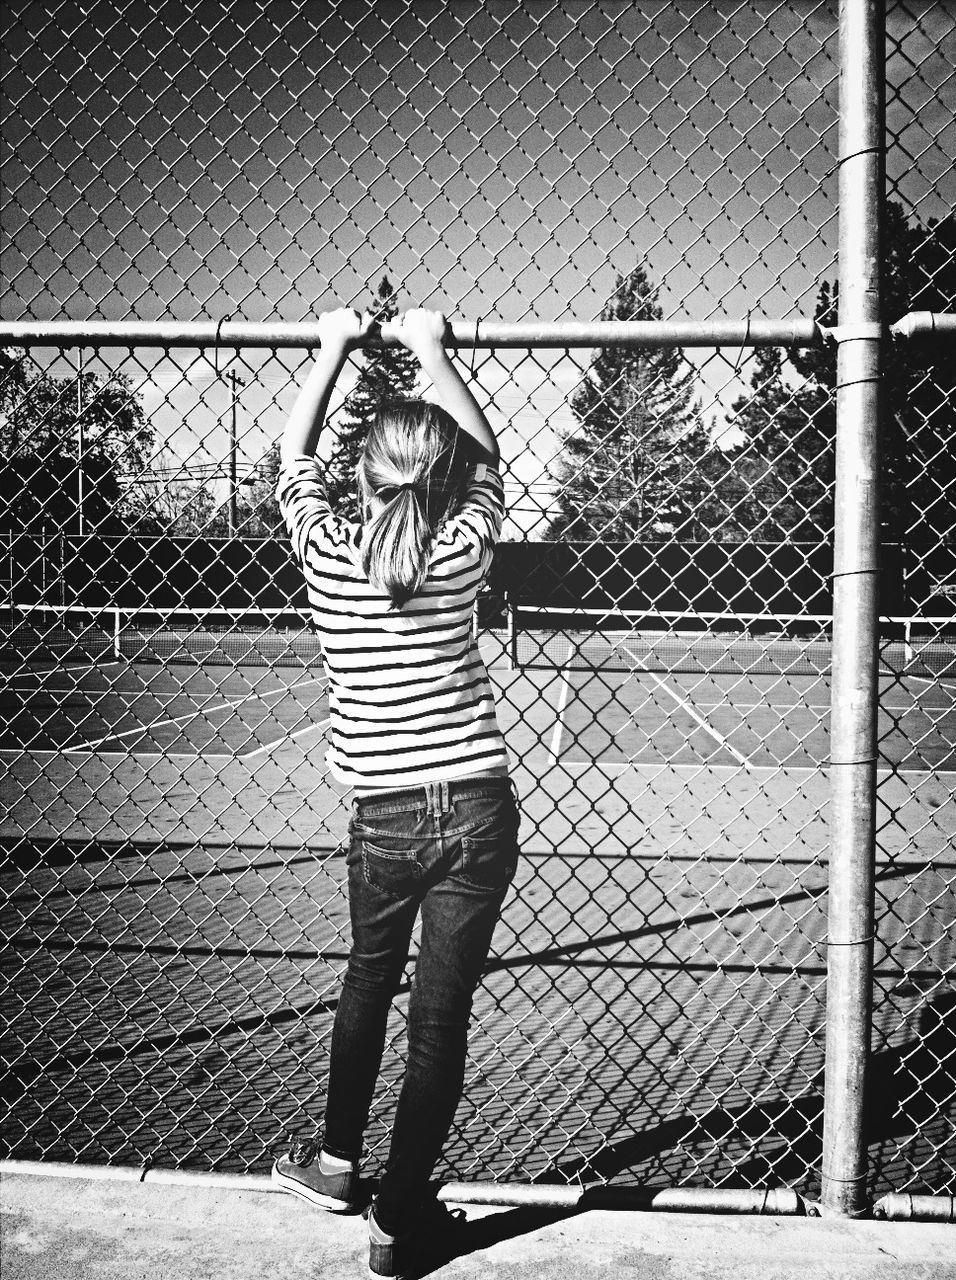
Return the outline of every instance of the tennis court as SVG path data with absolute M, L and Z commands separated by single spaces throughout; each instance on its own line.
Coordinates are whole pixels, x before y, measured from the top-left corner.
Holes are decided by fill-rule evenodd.
M 830 648 L 826 637 L 787 635 L 779 618 L 772 633 L 701 630 L 693 632 L 542 628 L 532 610 L 508 635 L 488 633 L 483 642 L 484 657 L 498 685 L 505 728 L 520 739 L 513 754 L 530 767 L 710 766 L 737 769 L 819 769 L 828 763 Z M 328 720 L 326 686 L 316 639 L 287 613 L 276 619 L 217 613 L 211 618 L 177 609 L 162 614 L 104 609 L 25 608 L 7 620 L 2 751 L 17 753 L 26 744 L 32 751 L 250 759 L 272 753 L 321 753 Z M 881 647 L 879 719 L 880 768 L 894 772 L 956 769 L 956 641 L 951 624 L 944 633 L 937 620 L 925 623 L 917 638 L 887 639 Z
M 476 1003 L 466 1092 L 442 1172 L 463 1177 L 629 1178 L 665 1184 L 725 1178 L 807 1180 L 818 1158 L 824 1006 L 829 668 L 825 646 L 785 636 L 613 632 L 538 625 L 480 634 L 523 801 L 523 857 Z M 12 791 L 6 843 L 4 931 L 11 943 L 16 1144 L 47 1156 L 108 1150 L 110 1158 L 261 1169 L 289 1129 L 314 1125 L 349 934 L 342 851 L 349 796 L 325 776 L 326 684 L 314 638 L 293 620 L 98 610 L 10 615 L 3 650 L 4 755 Z M 941 645 L 917 659 L 894 642 L 883 653 L 880 794 L 894 818 L 880 887 L 890 902 L 876 974 L 895 994 L 877 1010 L 877 1024 L 898 1027 L 900 1008 L 926 1005 L 917 975 L 952 963 L 951 945 L 925 900 L 930 878 L 944 900 L 947 880 L 920 815 L 929 785 L 940 789 L 956 745 L 956 693 Z M 402 1060 L 388 1053 L 368 1135 L 371 1168 L 384 1150 Z M 878 1138 L 890 1179 L 939 1140 L 939 1115 L 901 1150 L 892 1119 Z M 923 948 L 906 996 L 891 950 L 903 939 Z M 925 892 L 915 901 L 892 857 L 894 840 Z M 393 1011 L 389 1037 L 402 1040 L 407 981 Z M 906 1077 L 887 1059 L 888 1078 L 898 1094 Z M 927 1039 L 921 1037 L 914 1069 L 924 1071 Z M 938 816 L 956 828 L 951 803 Z

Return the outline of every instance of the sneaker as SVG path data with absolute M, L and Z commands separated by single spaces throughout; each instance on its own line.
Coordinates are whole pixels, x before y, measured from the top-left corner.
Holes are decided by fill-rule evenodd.
M 429 1201 L 424 1207 L 420 1216 L 409 1230 L 397 1236 L 384 1232 L 377 1221 L 373 1207 L 368 1211 L 369 1233 L 369 1276 L 374 1280 L 405 1280 L 419 1271 L 426 1262 L 436 1263 L 449 1260 L 455 1253 L 449 1246 L 449 1233 L 465 1219 L 462 1210 L 449 1211 L 437 1201 Z
M 321 1170 L 319 1160 L 320 1144 L 296 1139 L 291 1143 L 288 1155 L 275 1160 L 271 1175 L 273 1183 L 286 1192 L 300 1196 L 316 1206 L 332 1212 L 351 1212 L 357 1207 L 357 1195 L 358 1173 L 356 1167 L 327 1174 Z

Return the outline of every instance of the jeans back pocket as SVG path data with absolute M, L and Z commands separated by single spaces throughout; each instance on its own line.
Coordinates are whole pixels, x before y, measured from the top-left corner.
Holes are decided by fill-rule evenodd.
M 462 866 L 458 878 L 474 887 L 491 890 L 502 890 L 507 888 L 515 874 L 518 857 L 517 839 L 509 833 L 500 835 L 476 836 L 463 836 L 461 841 L 462 849 Z
M 385 849 L 363 835 L 356 835 L 355 839 L 360 848 L 363 873 L 366 882 L 375 889 L 397 897 L 407 897 L 417 892 L 420 887 L 424 872 L 418 856 L 420 850 L 415 846 Z

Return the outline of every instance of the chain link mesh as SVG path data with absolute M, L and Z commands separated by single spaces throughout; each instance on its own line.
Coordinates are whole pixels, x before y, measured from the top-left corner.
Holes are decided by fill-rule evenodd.
M 835 349 L 742 349 L 477 350 L 458 355 L 502 440 L 509 519 L 477 618 L 523 805 L 522 862 L 475 1005 L 464 1098 L 439 1172 L 444 1176 L 817 1189 L 822 1126 Z M 837 18 L 833 5 L 582 2 L 219 4 L 10 4 L 5 12 L 5 319 L 307 319 L 328 305 L 437 305 L 473 321 L 814 316 L 835 323 Z M 3 931 L 9 951 L 3 1051 L 11 1082 L 4 1144 L 17 1157 L 264 1171 L 286 1132 L 313 1126 L 324 1097 L 331 1023 L 349 945 L 343 843 L 349 800 L 324 771 L 326 686 L 299 579 L 276 518 L 274 445 L 310 359 L 303 351 L 90 347 L 6 349 L 0 383 L 5 478 Z M 916 342 L 895 344 L 888 358 L 892 426 L 885 443 L 873 1130 L 874 1189 L 953 1190 L 956 1057 L 953 988 L 956 528 L 951 353 Z M 953 309 L 953 14 L 924 1 L 891 6 L 888 47 L 888 319 Z M 381 1167 L 402 1059 L 407 984 L 398 995 L 367 1141 L 369 1171 Z M 351 391 L 371 357 L 355 356 L 331 416 L 344 444 Z

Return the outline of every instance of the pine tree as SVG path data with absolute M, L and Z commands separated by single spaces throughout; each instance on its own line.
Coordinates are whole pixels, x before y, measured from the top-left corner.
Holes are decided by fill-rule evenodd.
M 555 473 L 557 514 L 549 527 L 548 538 L 587 541 L 651 540 L 673 535 L 692 516 L 687 487 L 690 458 L 684 447 L 698 427 L 693 399 L 693 376 L 678 349 L 599 348 L 570 405 L 580 425 L 566 434 Z M 601 320 L 659 320 L 663 316 L 655 292 L 642 265 L 621 277 L 601 314 Z
M 786 353 L 779 349 L 763 349 L 754 354 L 756 370 L 749 392 L 735 403 L 733 422 L 745 434 L 745 442 L 731 454 L 733 482 L 742 497 L 732 519 L 753 538 L 817 541 L 832 538 L 836 417 L 836 348 L 829 345 Z M 884 343 L 882 428 L 880 444 L 881 521 L 886 542 L 916 542 L 927 547 L 956 536 L 956 457 L 951 436 L 956 409 L 956 377 L 942 341 Z M 956 214 L 924 226 L 909 224 L 900 205 L 892 201 L 886 208 L 883 302 L 885 313 L 892 321 L 913 310 L 950 311 L 956 301 Z M 823 328 L 837 324 L 838 286 L 824 281 L 816 302 L 816 319 Z
M 415 358 L 402 347 L 383 347 L 365 348 L 357 380 L 343 407 L 344 419 L 337 424 L 338 439 L 328 472 L 329 499 L 334 509 L 351 519 L 358 518 L 355 494 L 355 471 L 371 420 L 383 404 L 388 401 L 413 395 L 416 388 L 418 368 Z M 381 323 L 394 318 L 398 311 L 395 291 L 387 277 L 383 277 L 378 287 L 376 299 L 370 310 L 373 317 Z
M 749 392 L 734 403 L 732 423 L 745 434 L 745 441 L 727 454 L 729 469 L 724 488 L 729 509 L 727 523 L 729 535 L 760 541 L 791 540 L 817 542 L 831 536 L 833 520 L 833 441 L 835 428 L 832 353 L 821 349 L 792 353 L 788 369 L 785 352 L 777 348 L 757 348 L 753 355 L 754 369 Z M 822 325 L 835 324 L 835 300 L 831 288 L 825 283 L 818 298 L 817 317 Z
M 239 529 L 243 536 L 256 537 L 285 536 L 284 523 L 279 512 L 276 491 L 280 463 L 279 447 L 277 442 L 270 447 L 257 466 L 240 510 Z

